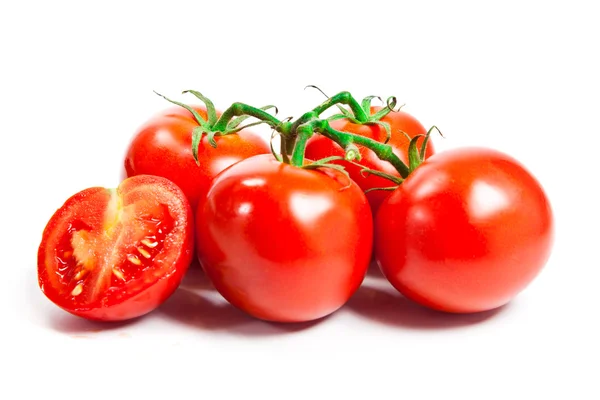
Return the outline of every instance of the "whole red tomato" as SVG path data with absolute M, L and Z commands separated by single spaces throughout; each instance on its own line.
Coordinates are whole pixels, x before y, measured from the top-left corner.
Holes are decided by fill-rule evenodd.
M 197 252 L 200 263 L 217 290 L 232 304 L 259 319 L 282 322 L 309 321 L 323 317 L 339 309 L 359 287 L 366 273 L 372 250 L 372 219 L 366 197 L 357 185 L 338 171 L 330 169 L 308 170 L 279 162 L 270 155 L 259 155 L 237 163 L 216 177 L 204 201 L 200 202 L 196 215 Z
M 199 125 L 190 112 L 182 107 L 175 106 L 157 114 L 142 125 L 134 135 L 127 150 L 124 162 L 126 177 L 145 174 L 161 176 L 167 178 L 178 185 L 187 196 L 194 211 L 199 200 L 207 191 L 211 180 L 221 171 L 232 164 L 253 155 L 270 153 L 269 146 L 261 137 L 251 132 L 243 130 L 235 134 L 215 136 L 217 148 L 211 146 L 206 135 L 203 136 L 198 148 L 198 165 L 194 159 L 192 151 L 192 131 Z M 208 118 L 204 107 L 193 106 L 204 119 Z
M 124 180 L 115 191 L 99 187 L 88 188 L 70 197 L 54 214 L 46 225 L 38 251 L 38 279 L 40 288 L 49 300 L 70 313 L 89 319 L 111 321 L 131 319 L 145 314 L 153 310 L 165 301 L 179 285 L 192 260 L 194 236 L 192 210 L 183 192 L 173 183 L 162 177 L 141 175 Z
M 382 204 L 376 217 L 375 228 L 375 255 L 383 273 L 393 286 L 408 298 L 433 309 L 458 313 L 478 312 L 497 308 L 509 302 L 537 276 L 549 258 L 553 240 L 553 216 L 547 196 L 537 180 L 516 160 L 498 151 L 480 148 L 462 148 L 439 153 L 425 161 Z
M 391 137 L 388 143 L 399 158 L 408 165 L 408 148 L 410 141 L 402 131 L 412 138 L 418 135 L 424 135 L 428 132 L 419 121 L 411 115 L 402 111 L 392 111 L 380 120 L 389 124 L 391 129 Z M 381 142 L 385 141 L 387 132 L 382 126 L 375 124 L 356 124 L 345 118 L 332 121 L 331 126 L 336 130 L 360 135 Z M 321 135 L 315 135 L 308 141 L 305 153 L 307 158 L 316 160 L 332 156 L 344 156 L 344 150 L 335 142 Z M 390 180 L 371 174 L 361 174 L 361 168 L 345 161 L 334 161 L 345 167 L 350 176 L 359 186 L 363 191 L 374 188 L 389 187 L 396 186 Z M 358 145 L 361 156 L 360 164 L 367 168 L 383 172 L 400 178 L 399 174 L 389 162 L 380 160 L 371 150 Z M 388 191 L 375 190 L 366 194 L 372 209 L 374 216 L 382 201 L 389 195 Z M 434 154 L 434 148 L 430 139 L 425 154 L 426 158 Z M 378 112 L 382 107 L 371 107 L 371 114 Z M 418 140 L 417 144 L 422 145 L 422 140 Z

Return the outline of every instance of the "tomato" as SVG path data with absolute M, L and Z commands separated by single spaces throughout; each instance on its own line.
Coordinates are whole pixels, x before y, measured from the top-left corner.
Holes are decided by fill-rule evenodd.
M 412 137 L 419 135 L 424 135 L 428 132 L 419 121 L 411 115 L 403 111 L 391 112 L 381 119 L 381 122 L 387 122 L 390 126 L 392 135 L 388 143 L 399 158 L 408 165 L 408 146 L 410 141 L 402 131 Z M 337 130 L 367 137 L 380 142 L 384 142 L 387 134 L 385 128 L 375 124 L 356 124 L 346 119 L 331 121 L 331 126 Z M 308 141 L 305 154 L 307 158 L 316 160 L 332 156 L 344 156 L 344 150 L 336 143 L 322 135 L 315 135 Z M 365 191 L 372 188 L 391 187 L 396 185 L 389 180 L 372 174 L 361 174 L 361 168 L 345 161 L 335 161 L 345 167 L 353 180 Z M 384 172 L 397 177 L 401 176 L 389 162 L 380 160 L 370 149 L 359 146 L 361 157 L 360 164 L 367 168 Z M 366 194 L 372 210 L 374 216 L 382 201 L 389 195 L 389 191 L 375 190 Z M 426 158 L 434 154 L 434 148 L 430 139 L 425 154 Z M 371 114 L 378 112 L 382 107 L 372 107 Z M 422 140 L 418 140 L 417 144 L 422 145 Z
M 532 282 L 548 261 L 553 241 L 553 215 L 549 201 L 541 185 L 522 164 L 504 153 L 484 148 L 460 148 L 436 154 L 421 165 L 383 202 L 376 217 L 375 228 L 375 255 L 382 272 L 395 288 L 407 297 L 425 306 L 447 312 L 466 313 L 490 310 L 505 305 Z
M 196 239 L 198 258 L 202 267 L 216 288 L 230 303 L 258 319 L 281 322 L 297 322 L 315 320 L 330 314 L 343 306 L 360 285 L 366 273 L 372 250 L 372 219 L 367 199 L 357 185 L 338 171 L 330 169 L 309 170 L 278 162 L 270 155 L 260 155 L 241 161 L 224 171 L 216 177 L 205 199 L 200 202 L 196 215 Z
M 158 175 L 167 178 L 179 186 L 187 196 L 194 211 L 199 200 L 207 191 L 211 180 L 221 171 L 232 164 L 253 155 L 271 153 L 268 144 L 257 134 L 243 130 L 235 134 L 215 136 L 217 147 L 213 148 L 208 141 L 207 134 L 203 136 L 198 148 L 198 165 L 194 159 L 192 151 L 192 132 L 198 125 L 191 112 L 181 107 L 177 106 L 163 111 L 148 120 L 135 132 L 126 152 L 124 164 L 126 177 L 142 174 Z M 204 119 L 208 118 L 204 107 L 193 106 Z
M 135 318 L 150 312 L 166 300 L 179 285 L 193 257 L 193 216 L 189 203 L 184 194 L 176 185 L 162 177 L 141 175 L 124 180 L 116 190 L 94 187 L 83 190 L 69 198 L 53 215 L 45 227 L 38 251 L 38 279 L 41 290 L 53 303 L 72 314 L 92 320 L 114 321 Z

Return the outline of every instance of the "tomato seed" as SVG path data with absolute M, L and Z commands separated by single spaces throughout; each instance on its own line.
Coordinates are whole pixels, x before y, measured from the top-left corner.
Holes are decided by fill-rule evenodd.
M 81 294 L 83 290 L 83 285 L 80 283 L 72 290 L 71 295 L 73 296 L 77 296 Z
M 78 280 L 82 279 L 86 274 L 87 276 L 88 270 L 84 268 L 78 271 L 75 276 L 74 279 L 78 281 Z
M 141 239 L 141 243 L 145 246 L 152 249 L 158 245 L 158 242 L 151 242 L 151 241 L 147 239 L 143 239 L 142 241 Z
M 137 248 L 137 249 L 141 255 L 147 259 L 149 259 L 151 258 L 151 254 L 148 251 L 141 247 Z
M 142 265 L 142 262 L 134 255 L 129 255 L 127 258 L 130 262 L 138 266 Z
M 113 268 L 112 271 L 113 274 L 119 279 L 123 281 L 125 281 L 125 278 L 122 271 L 116 268 Z

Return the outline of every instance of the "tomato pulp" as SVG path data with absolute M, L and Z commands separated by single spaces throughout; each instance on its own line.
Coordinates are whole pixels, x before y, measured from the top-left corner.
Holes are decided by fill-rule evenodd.
M 192 210 L 183 192 L 173 183 L 162 177 L 141 175 L 124 180 L 115 191 L 99 187 L 88 188 L 72 196 L 54 214 L 46 225 L 38 251 L 38 279 L 40 288 L 49 300 L 70 313 L 89 319 L 111 321 L 131 319 L 148 313 L 164 302 L 179 285 L 193 257 L 193 223 Z
M 332 169 L 308 170 L 279 162 L 270 155 L 259 155 L 237 163 L 216 177 L 205 199 L 200 202 L 196 215 L 197 252 L 200 263 L 217 290 L 232 304 L 259 319 L 282 322 L 297 322 L 314 320 L 330 314 L 340 308 L 358 288 L 364 277 L 370 260 L 372 248 L 372 217 L 367 199 L 358 186 L 341 173 Z
M 402 111 L 392 111 L 380 120 L 389 124 L 391 129 L 391 137 L 387 144 L 391 146 L 394 153 L 404 162 L 408 165 L 408 148 L 410 141 L 407 135 L 412 138 L 418 135 L 424 135 L 428 132 L 419 121 L 411 115 Z M 385 142 L 387 133 L 384 127 L 376 124 L 356 124 L 346 119 L 332 120 L 331 125 L 334 129 L 370 138 L 379 142 Z M 335 142 L 321 135 L 315 135 L 307 142 L 306 157 L 315 160 L 333 156 L 344 156 L 344 150 Z M 341 160 L 334 162 L 344 166 L 352 179 L 365 191 L 369 189 L 396 186 L 390 180 L 374 175 L 360 172 L 362 168 L 348 162 Z M 358 146 L 361 156 L 360 164 L 369 169 L 380 171 L 400 178 L 399 174 L 389 162 L 379 159 L 374 152 L 362 146 Z M 389 195 L 390 191 L 375 190 L 366 193 L 374 216 L 385 198 Z M 426 158 L 434 154 L 434 147 L 429 139 L 425 155 Z M 377 113 L 382 107 L 373 107 L 371 113 Z M 422 145 L 422 138 L 417 143 Z
M 382 204 L 376 217 L 375 228 L 375 255 L 382 272 L 395 288 L 407 297 L 421 304 L 438 310 L 460 313 L 484 311 L 499 307 L 507 303 L 530 283 L 539 273 L 549 258 L 553 240 L 553 217 L 550 204 L 539 182 L 516 160 L 496 150 L 477 148 L 461 148 L 436 154 L 419 166 Z

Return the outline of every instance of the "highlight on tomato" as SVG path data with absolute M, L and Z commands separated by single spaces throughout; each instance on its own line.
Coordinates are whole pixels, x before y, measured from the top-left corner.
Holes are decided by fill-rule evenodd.
M 414 170 L 398 188 L 382 203 L 375 220 L 375 255 L 382 272 L 395 288 L 408 298 L 424 306 L 438 310 L 456 313 L 469 313 L 491 310 L 505 305 L 527 287 L 541 271 L 549 258 L 553 242 L 553 215 L 550 203 L 540 183 L 521 163 L 508 155 L 492 149 L 468 147 L 449 150 L 434 155 Z
M 124 180 L 116 189 L 93 187 L 80 191 L 69 198 L 52 216 L 45 227 L 38 250 L 38 280 L 40 289 L 50 301 L 70 313 L 91 320 L 114 321 L 132 319 L 151 312 L 166 300 L 179 285 L 192 260 L 193 254 L 193 220 L 191 207 L 183 191 L 169 180 L 158 176 L 139 175 Z
M 224 171 L 215 178 L 205 199 L 200 202 L 196 215 L 196 245 L 199 262 L 216 289 L 233 305 L 259 319 L 278 322 L 299 322 L 315 320 L 327 316 L 342 307 L 361 284 L 366 273 L 372 253 L 372 218 L 368 202 L 364 194 L 356 184 L 341 172 L 328 167 L 309 169 L 281 162 L 271 155 L 260 155 L 243 160 Z

